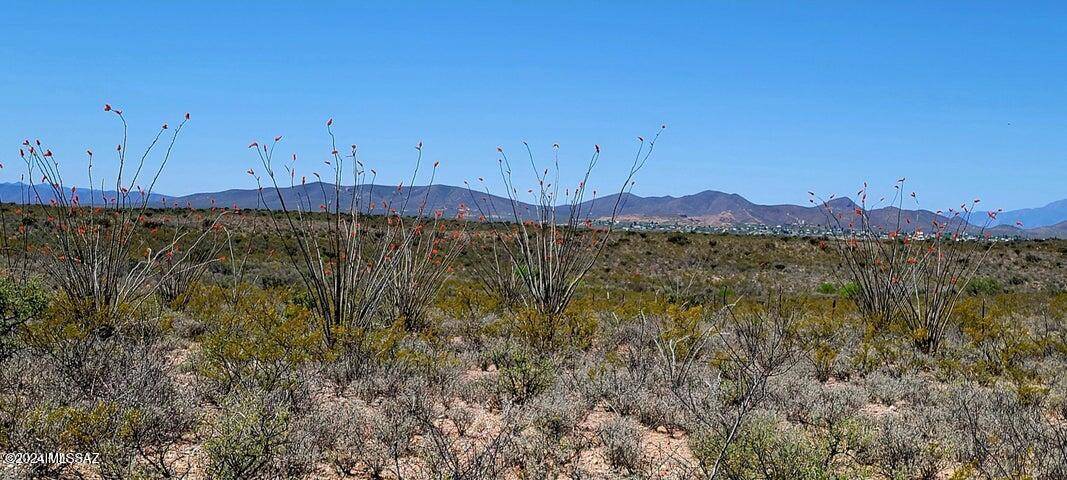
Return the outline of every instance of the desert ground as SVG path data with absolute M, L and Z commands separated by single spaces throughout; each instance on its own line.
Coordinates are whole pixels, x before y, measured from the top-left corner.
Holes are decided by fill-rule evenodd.
M 99 209 L 74 215 L 115 232 L 128 224 L 132 245 L 115 271 L 140 287 L 109 306 L 74 297 L 63 276 L 79 276 L 56 242 L 66 238 L 53 206 L 3 205 L 6 262 L 0 297 L 5 324 L 0 365 L 0 450 L 7 452 L 93 452 L 94 462 L 62 464 L 33 462 L 6 466 L 5 473 L 16 478 L 1042 478 L 1067 477 L 1067 241 L 958 242 L 945 248 L 984 253 L 983 261 L 959 292 L 935 350 L 897 314 L 878 319 L 859 308 L 858 289 L 831 237 L 767 237 L 578 229 L 568 235 L 604 243 L 563 311 L 546 313 L 522 289 L 522 269 L 489 267 L 505 261 L 497 242 L 520 227 L 427 217 L 427 228 L 454 243 L 428 243 L 428 267 L 411 267 L 426 306 L 405 312 L 389 286 L 399 275 L 383 270 L 380 307 L 326 329 L 298 258 L 300 236 L 292 236 L 277 212 L 148 208 L 134 217 Z M 388 251 L 423 250 L 380 240 L 394 218 L 366 216 L 362 242 Z M 328 241 L 336 213 L 305 214 L 300 225 Z M 344 255 L 334 255 L 325 268 L 342 268 Z M 129 273 L 149 263 L 141 279 Z

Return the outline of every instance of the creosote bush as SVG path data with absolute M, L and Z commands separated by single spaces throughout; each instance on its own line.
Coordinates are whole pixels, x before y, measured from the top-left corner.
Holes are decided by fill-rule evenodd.
M 200 348 L 194 359 L 197 372 L 211 397 L 222 397 L 235 390 L 253 388 L 265 391 L 287 391 L 294 395 L 301 395 L 304 387 L 303 368 L 326 355 L 322 347 L 321 334 L 309 320 L 310 312 L 302 306 L 277 300 L 286 296 L 283 291 L 266 291 L 240 286 L 236 304 L 228 304 L 225 299 L 228 292 L 218 287 L 207 287 L 191 299 L 188 309 L 204 320 L 204 332 L 198 339 Z
M 33 280 L 28 281 L 24 279 L 20 281 L 7 277 L 0 277 L 0 360 L 7 358 L 20 345 L 16 337 L 22 327 L 29 321 L 38 318 L 46 309 L 50 299 L 40 282 Z
M 208 470 L 213 478 L 229 479 L 264 478 L 279 476 L 288 477 L 305 473 L 309 465 L 294 452 L 294 447 L 300 447 L 296 437 L 294 413 L 286 400 L 268 392 L 252 391 L 239 392 L 227 397 L 222 404 L 222 412 L 212 424 L 204 448 L 209 461 Z

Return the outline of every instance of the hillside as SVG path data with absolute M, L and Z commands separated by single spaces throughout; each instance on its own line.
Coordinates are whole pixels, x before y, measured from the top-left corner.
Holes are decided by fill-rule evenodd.
M 619 219 L 633 221 L 654 221 L 669 224 L 718 227 L 736 225 L 802 225 L 827 226 L 831 221 L 820 207 L 784 204 L 774 205 L 755 204 L 738 194 L 707 190 L 693 195 L 643 197 L 629 193 L 604 196 L 580 204 L 583 215 L 596 219 L 609 219 L 618 199 Z M 427 212 L 441 210 L 446 216 L 455 216 L 461 206 L 469 207 L 471 216 L 484 215 L 488 218 L 509 220 L 513 217 L 511 202 L 506 198 L 453 186 L 436 184 L 427 186 L 405 187 L 399 191 L 395 186 L 365 185 L 357 191 L 354 187 L 341 187 L 340 202 L 346 205 L 357 194 L 363 205 L 373 205 L 379 210 L 384 207 L 401 210 L 405 214 L 417 214 L 421 207 Z M 271 189 L 236 189 L 179 196 L 153 194 L 152 206 L 168 205 L 189 206 L 196 208 L 226 207 L 279 209 L 283 201 L 290 208 L 300 205 L 306 210 L 317 210 L 336 201 L 337 192 L 331 184 L 316 182 L 298 186 L 280 188 L 281 198 Z M 1004 220 L 1005 211 L 998 218 L 999 224 L 986 230 L 991 234 L 1001 236 L 1021 236 L 1035 238 L 1067 238 L 1067 221 L 1044 225 L 1024 224 L 1024 229 Z M 904 210 L 900 212 L 895 207 L 884 207 L 868 212 L 874 224 L 888 227 L 896 224 L 898 214 L 907 221 L 902 222 L 903 229 L 909 231 L 918 226 L 928 227 L 938 214 L 927 210 Z M 21 183 L 0 183 L 0 201 L 23 203 L 29 190 Z M 843 214 L 843 223 L 857 206 L 850 198 L 838 198 L 829 202 L 833 212 Z M 531 218 L 533 205 L 520 202 L 517 214 L 522 218 Z M 49 188 L 38 186 L 37 191 L 43 204 L 51 200 Z M 980 226 L 986 219 L 984 212 L 976 212 L 971 222 Z M 97 204 L 115 192 L 95 192 Z M 565 216 L 569 207 L 558 207 L 558 215 Z M 78 195 L 89 195 L 85 190 Z

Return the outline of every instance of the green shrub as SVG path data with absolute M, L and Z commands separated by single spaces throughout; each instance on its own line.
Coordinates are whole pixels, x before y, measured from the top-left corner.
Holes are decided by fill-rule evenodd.
M 49 296 L 39 281 L 34 280 L 24 281 L 19 281 L 6 277 L 0 277 L 0 314 L 6 322 L 12 319 L 20 319 L 24 321 L 35 317 L 41 314 L 47 306 L 49 301 Z
M 37 281 L 20 281 L 7 277 L 0 277 L 0 359 L 4 359 L 13 352 L 16 347 L 15 335 L 18 329 L 28 321 L 41 315 L 47 307 L 50 299 L 47 293 Z
M 839 292 L 839 288 L 836 284 L 829 282 L 823 282 L 817 287 L 816 291 L 821 294 L 828 295 L 834 295 Z
M 501 395 L 516 403 L 524 403 L 544 392 L 555 383 L 556 377 L 555 367 L 545 354 L 537 352 L 532 352 L 525 348 L 508 345 L 492 353 L 492 360 L 499 370 L 497 386 Z
M 815 314 L 804 315 L 798 322 L 796 334 L 803 345 L 806 358 L 813 369 L 816 378 L 820 381 L 826 381 L 833 376 L 843 376 L 847 373 L 844 367 L 843 353 L 848 347 L 848 330 L 851 326 L 846 323 L 843 315 Z
M 603 311 L 597 308 L 598 302 L 585 298 L 576 298 L 570 304 L 566 312 L 559 315 L 545 315 L 532 308 L 517 308 L 511 317 L 508 327 L 514 336 L 520 339 L 526 344 L 538 349 L 549 351 L 559 351 L 569 349 L 584 349 L 589 347 L 594 340 L 599 326 L 599 317 Z
M 965 290 L 969 295 L 976 296 L 982 295 L 989 296 L 995 295 L 1001 291 L 1001 286 L 995 279 L 988 277 L 975 277 L 970 280 L 965 287 Z
M 252 287 L 241 287 L 236 304 L 230 305 L 222 298 L 229 293 L 218 287 L 204 288 L 191 300 L 188 308 L 201 317 L 205 324 L 205 332 L 199 338 L 201 347 L 196 359 L 196 371 L 216 395 L 224 395 L 239 386 L 260 388 L 266 391 L 295 388 L 298 382 L 297 376 L 303 365 L 323 356 L 321 334 L 307 309 L 301 306 L 284 302 L 284 297 L 277 291 L 267 291 Z
M 299 447 L 294 427 L 296 415 L 288 405 L 288 401 L 275 393 L 244 391 L 233 394 L 224 399 L 218 416 L 210 425 L 209 437 L 205 442 L 203 448 L 208 460 L 207 468 L 211 478 L 225 479 L 276 478 L 298 473 L 302 465 L 285 461 L 292 459 L 294 447 Z
M 719 467 L 721 478 L 806 479 L 817 480 L 833 478 L 823 465 L 820 449 L 803 431 L 791 426 L 778 426 L 782 423 L 775 416 L 763 415 L 743 426 L 727 450 L 727 454 Z M 715 460 L 721 450 L 725 436 L 720 432 L 701 432 L 690 438 L 690 446 L 705 472 L 713 470 Z
M 841 297 L 851 299 L 857 298 L 860 290 L 858 285 L 853 282 L 847 282 L 839 288 L 838 293 Z
M 847 282 L 843 284 L 836 284 L 832 282 L 823 282 L 822 284 L 818 284 L 818 287 L 815 287 L 815 292 L 827 295 L 837 295 L 843 299 L 854 299 L 859 292 L 859 286 L 854 282 Z

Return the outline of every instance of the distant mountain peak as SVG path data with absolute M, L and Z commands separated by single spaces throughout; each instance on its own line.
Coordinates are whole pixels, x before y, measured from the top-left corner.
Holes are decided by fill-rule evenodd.
M 630 193 L 604 195 L 582 203 L 582 211 L 597 219 L 609 219 L 619 199 L 618 218 L 630 221 L 652 221 L 685 225 L 723 226 L 740 225 L 790 226 L 794 225 L 825 226 L 832 221 L 820 205 L 763 205 L 752 203 L 740 194 L 710 190 L 679 196 L 641 196 Z M 366 185 L 358 189 L 368 203 L 386 201 L 395 206 L 401 198 L 411 197 L 406 214 L 414 214 L 424 203 L 426 211 L 441 210 L 454 214 L 462 203 L 477 211 L 476 201 L 495 218 L 509 219 L 511 215 L 510 199 L 453 186 L 435 185 L 404 187 L 403 193 L 398 193 L 396 186 Z M 1007 235 L 1022 234 L 1045 237 L 1067 237 L 1067 200 L 1060 200 L 1039 208 L 1003 212 L 996 218 L 1000 224 L 993 229 L 994 234 Z M 261 193 L 258 189 L 230 189 L 175 197 L 153 194 L 153 204 L 160 205 L 163 198 L 170 205 L 190 205 L 197 208 L 235 205 L 241 208 L 279 208 L 278 197 L 271 188 Z M 300 195 L 312 195 L 314 206 L 320 205 L 323 192 L 330 198 L 334 193 L 333 187 L 320 188 L 319 182 L 280 188 L 288 205 L 295 205 Z M 26 184 L 17 183 L 0 183 L 0 201 L 23 202 Z M 871 208 L 868 213 L 874 224 L 894 225 L 897 210 L 893 207 Z M 852 212 L 858 206 L 850 197 L 837 197 L 826 202 L 834 213 Z M 914 219 L 916 225 L 927 225 L 938 214 L 924 210 L 906 210 Z M 351 186 L 343 188 L 341 194 L 349 197 L 354 194 Z M 519 215 L 534 211 L 531 206 L 525 205 Z M 1013 227 L 1020 220 L 1025 227 L 1021 230 Z M 46 195 L 51 189 L 37 189 Z M 565 214 L 568 206 L 559 206 Z M 975 222 L 985 221 L 983 216 Z
M 1025 228 L 1049 227 L 1067 221 L 1067 199 L 1053 201 L 1042 207 L 1034 208 L 1029 208 L 1007 211 L 1000 213 L 997 218 L 998 223 L 1002 225 L 1014 225 L 1018 222 L 1021 222 Z

